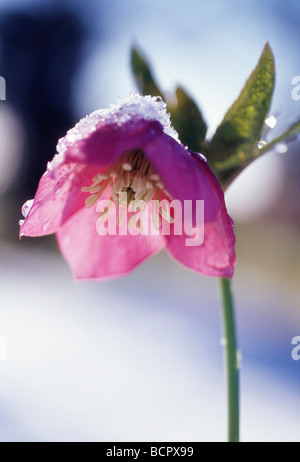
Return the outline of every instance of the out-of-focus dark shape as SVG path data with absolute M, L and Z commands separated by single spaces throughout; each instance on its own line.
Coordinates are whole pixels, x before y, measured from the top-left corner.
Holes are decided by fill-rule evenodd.
M 180 139 L 193 151 L 203 152 L 207 130 L 207 126 L 203 116 L 200 110 L 195 102 L 192 98 L 182 87 L 178 86 L 175 92 L 176 100 L 176 104 L 169 104 L 169 109 L 173 126 L 177 130 L 180 135 Z
M 5 194 L 6 190 L 12 187 L 12 186 L 16 181 L 17 174 L 19 173 L 19 169 L 22 157 L 23 149 L 25 141 L 24 132 L 21 122 L 17 118 L 15 113 L 11 110 L 10 106 L 6 104 L 1 104 L 0 107 L 0 196 Z
M 84 28 L 80 19 L 76 13 L 68 8 L 61 8 L 56 1 L 52 8 L 42 9 L 37 11 L 9 12 L 2 17 L 0 23 L 1 56 L 0 63 L 1 74 L 5 77 L 7 85 L 7 104 L 11 105 L 23 122 L 26 132 L 27 144 L 24 155 L 24 159 L 18 182 L 18 188 L 19 196 L 25 199 L 34 195 L 38 180 L 44 171 L 47 163 L 53 156 L 58 138 L 62 136 L 75 122 L 72 112 L 72 82 L 81 59 L 81 53 L 84 36 Z
M 131 66 L 133 75 L 137 86 L 140 93 L 145 95 L 160 96 L 168 105 L 168 111 L 170 112 L 172 125 L 178 133 L 180 140 L 192 150 L 202 152 L 207 130 L 207 126 L 202 114 L 197 105 L 189 94 L 180 86 L 176 87 L 175 95 L 168 97 L 161 91 L 154 78 L 149 64 L 141 52 L 136 47 L 131 47 Z

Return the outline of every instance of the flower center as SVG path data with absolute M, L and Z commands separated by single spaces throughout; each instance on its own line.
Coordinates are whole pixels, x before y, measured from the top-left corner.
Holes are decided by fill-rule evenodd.
M 136 200 L 142 200 L 147 203 L 152 199 L 162 200 L 169 196 L 162 183 L 159 176 L 152 165 L 145 157 L 141 150 L 135 150 L 125 154 L 117 163 L 110 167 L 103 173 L 96 175 L 93 179 L 93 185 L 81 188 L 83 192 L 89 192 L 90 196 L 86 200 L 86 206 L 90 207 L 98 201 L 105 190 L 109 185 L 111 188 L 111 199 L 119 206 L 119 197 L 120 193 L 127 193 L 127 205 Z

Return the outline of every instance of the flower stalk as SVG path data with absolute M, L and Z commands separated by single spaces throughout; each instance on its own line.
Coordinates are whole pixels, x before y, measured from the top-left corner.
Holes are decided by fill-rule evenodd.
M 234 311 L 233 300 L 231 289 L 231 283 L 229 279 L 225 278 L 220 278 L 222 301 L 222 310 L 224 329 L 225 351 L 226 359 L 227 381 L 228 416 L 228 442 L 239 442 L 239 369 L 237 349 L 237 342 Z

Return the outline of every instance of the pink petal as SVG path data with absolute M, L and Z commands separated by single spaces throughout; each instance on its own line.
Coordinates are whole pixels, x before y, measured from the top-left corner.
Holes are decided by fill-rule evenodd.
M 210 190 L 214 190 L 219 202 L 219 211 L 215 220 L 204 224 L 204 243 L 200 246 L 190 247 L 186 246 L 186 236 L 178 236 L 170 235 L 167 239 L 167 249 L 170 254 L 180 262 L 186 266 L 196 271 L 210 276 L 227 277 L 232 278 L 236 261 L 235 250 L 235 237 L 233 229 L 233 222 L 227 212 L 225 203 L 224 194 L 215 176 L 206 163 L 204 163 L 197 153 L 190 153 L 196 162 L 201 166 L 210 184 Z M 207 208 L 207 201 L 204 201 L 204 207 Z
M 81 188 L 84 186 L 90 186 L 93 178 L 99 171 L 86 166 L 82 166 L 72 163 L 66 163 L 61 165 L 53 172 L 47 171 L 41 178 L 37 192 L 35 196 L 33 205 L 28 215 L 20 229 L 20 236 L 29 236 L 36 237 L 55 233 L 60 226 L 74 213 L 80 208 L 85 206 L 85 201 L 87 194 L 82 193 Z
M 125 152 L 135 149 L 140 149 L 144 151 L 146 156 L 153 164 L 159 173 L 166 188 L 174 198 L 181 200 L 188 199 L 204 199 L 207 205 L 205 215 L 207 221 L 214 220 L 219 210 L 219 200 L 215 191 L 210 186 L 210 181 L 207 177 L 206 169 L 194 159 L 190 152 L 188 151 L 172 137 L 163 132 L 163 127 L 159 122 L 142 119 L 134 119 L 121 125 L 117 124 L 100 125 L 89 137 L 69 146 L 65 154 L 67 160 L 105 168 L 118 160 Z
M 145 145 L 145 152 L 147 157 L 155 167 L 160 176 L 165 187 L 172 197 L 172 199 L 178 199 L 183 202 L 185 200 L 205 200 L 205 221 L 214 221 L 220 209 L 220 200 L 215 187 L 212 183 L 211 179 L 207 172 L 209 168 L 206 162 L 202 160 L 198 162 L 191 153 L 169 136 L 161 132 L 155 139 Z
M 233 230 L 233 222 L 227 212 L 225 202 L 223 191 L 215 176 L 206 163 L 204 163 L 197 153 L 190 153 L 201 168 L 210 184 L 209 190 L 214 190 L 219 202 L 219 213 L 214 221 L 205 224 L 204 229 L 204 243 L 198 247 L 186 247 L 186 236 L 169 236 L 167 242 L 167 251 L 177 260 L 184 265 L 206 275 L 232 278 L 236 261 L 235 250 L 235 236 Z M 207 208 L 207 201 L 204 201 L 204 207 Z
M 184 265 L 200 273 L 212 276 L 225 277 L 232 278 L 236 259 L 234 250 L 235 238 L 233 231 L 232 222 L 225 209 L 222 209 L 214 222 L 205 223 L 204 228 L 204 243 L 200 246 L 191 247 L 186 246 L 186 240 L 187 236 L 177 236 L 171 235 L 167 237 L 167 251 L 177 260 Z
M 159 122 L 151 120 L 147 120 L 139 118 L 136 118 L 124 123 L 103 124 L 99 124 L 96 130 L 86 138 L 68 147 L 65 155 L 65 159 L 72 162 L 84 163 L 89 165 L 103 167 L 114 164 L 123 154 L 131 150 L 144 147 L 150 141 L 155 139 L 158 134 L 162 132 L 163 128 Z
M 129 234 L 124 236 L 112 235 L 100 236 L 96 230 L 96 225 L 99 215 L 94 208 L 89 209 L 83 208 L 70 218 L 57 232 L 57 238 L 61 252 L 71 269 L 76 279 L 111 279 L 125 274 L 131 271 L 146 259 L 163 249 L 165 245 L 165 239 L 161 236 L 142 235 L 132 236 Z

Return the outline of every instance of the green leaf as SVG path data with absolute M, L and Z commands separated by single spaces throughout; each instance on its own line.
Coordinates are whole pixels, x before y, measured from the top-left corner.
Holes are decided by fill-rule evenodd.
M 286 142 L 290 141 L 296 136 L 300 133 L 300 120 L 296 122 L 282 134 L 274 139 L 261 149 L 259 151 L 259 155 L 265 153 L 271 149 L 279 143 L 282 142 L 286 141 Z
M 189 149 L 196 151 L 201 151 L 205 140 L 207 126 L 204 120 L 201 112 L 191 97 L 187 94 L 183 88 L 177 86 L 176 91 L 177 106 L 169 105 L 168 109 L 171 115 L 172 126 L 177 130 L 179 137 L 184 144 L 188 145 Z
M 200 151 L 206 135 L 207 127 L 204 121 L 201 113 L 196 104 L 183 88 L 177 86 L 176 93 L 176 104 L 170 102 L 168 105 L 168 111 L 170 112 L 172 125 L 178 133 L 182 143 L 187 144 L 190 149 L 196 151 Z M 131 66 L 139 92 L 144 95 L 161 96 L 162 99 L 167 102 L 167 99 L 154 80 L 150 66 L 147 61 L 135 47 L 131 48 Z
M 131 65 L 133 73 L 139 92 L 143 95 L 161 96 L 165 101 L 165 97 L 157 85 L 154 79 L 149 65 L 139 51 L 135 47 L 131 47 Z
M 208 155 L 220 179 L 226 182 L 241 169 L 251 162 L 255 157 L 255 152 L 254 148 L 259 140 L 270 104 L 273 92 L 275 79 L 275 70 L 274 57 L 271 48 L 267 42 L 257 66 L 246 83 L 238 98 L 226 114 L 221 124 L 217 129 L 215 134 L 208 148 Z

